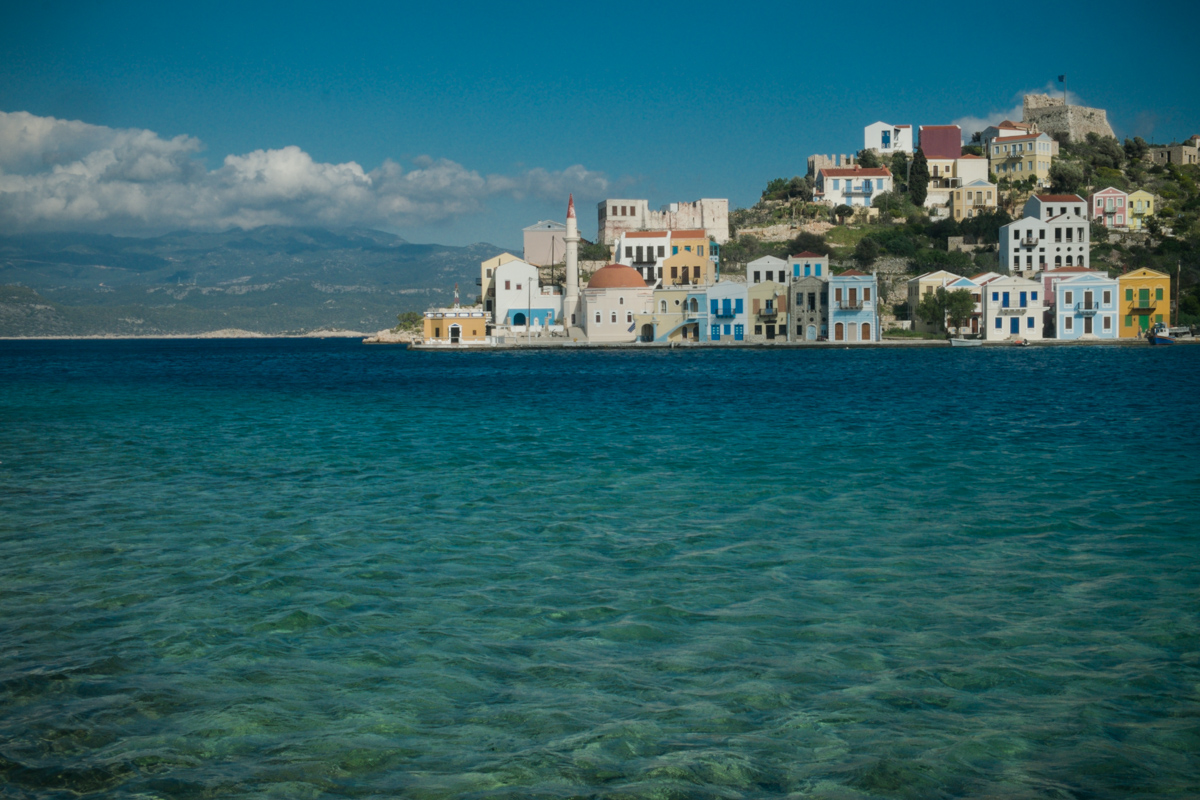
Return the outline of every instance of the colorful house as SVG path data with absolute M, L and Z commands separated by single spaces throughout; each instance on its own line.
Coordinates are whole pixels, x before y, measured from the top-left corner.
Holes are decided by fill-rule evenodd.
M 515 261 L 521 261 L 514 255 L 506 252 L 481 262 L 480 269 L 480 278 L 476 280 L 481 292 L 475 304 L 483 305 L 485 311 L 490 313 L 495 311 L 496 293 L 496 287 L 494 277 L 495 270 L 502 265 Z
M 939 270 L 923 274 L 911 279 L 907 283 L 907 296 L 908 316 L 912 323 L 912 330 L 935 333 L 943 332 L 944 328 L 936 322 L 928 323 L 920 319 L 917 314 L 917 309 L 924 297 L 934 293 L 939 287 L 943 288 L 957 280 L 960 276 L 944 270 Z
M 1040 283 L 1018 276 L 1001 276 L 990 279 L 981 286 L 982 302 L 982 333 L 986 340 L 1026 339 L 1039 340 L 1043 338 L 1044 295 Z
M 629 231 L 621 234 L 616 245 L 616 262 L 637 270 L 648 286 L 708 285 L 715 282 L 716 264 L 714 260 L 717 250 L 704 229 L 688 230 Z
M 1056 339 L 1065 340 L 1090 339 L 1116 339 L 1118 335 L 1118 281 L 1098 271 L 1091 271 L 1057 281 L 1054 285 L 1054 334 Z
M 1047 186 L 1055 148 L 1055 142 L 1048 134 L 1039 133 L 993 139 L 990 143 L 988 156 L 991 172 L 999 178 L 1007 178 L 1014 181 L 1036 177 L 1038 186 Z
M 1119 276 L 1120 312 L 1120 338 L 1138 338 L 1156 322 L 1170 323 L 1170 276 L 1144 267 Z
M 877 281 L 875 275 L 868 275 L 854 269 L 829 277 L 829 322 L 830 340 L 840 342 L 870 342 L 879 340 L 877 309 Z
M 787 339 L 788 313 L 788 284 L 772 280 L 746 286 L 750 317 L 748 323 L 747 340 L 753 342 L 763 342 Z
M 1144 190 L 1139 189 L 1129 194 L 1127 201 L 1127 220 L 1129 228 L 1133 230 L 1144 230 L 1146 220 L 1150 217 L 1154 216 L 1156 203 L 1155 196 Z
M 423 329 L 423 343 L 443 345 L 483 345 L 488 343 L 487 334 L 488 313 L 478 308 L 440 308 L 424 312 Z
M 715 342 L 745 342 L 747 325 L 749 321 L 747 314 L 747 284 L 724 280 L 717 283 L 707 289 L 709 331 L 708 340 Z
M 808 276 L 814 276 L 820 278 L 826 278 L 829 274 L 829 257 L 807 251 L 789 257 L 787 263 L 792 280 Z
M 748 263 L 746 267 L 746 274 L 747 284 L 751 285 L 767 281 L 775 281 L 783 284 L 787 279 L 788 262 L 773 256 L 765 256 Z
M 813 201 L 836 207 L 843 204 L 852 207 L 871 207 L 874 195 L 892 190 L 892 174 L 886 167 L 874 168 L 863 168 L 856 166 L 852 168 L 824 168 L 818 171 Z
M 973 217 L 978 214 L 995 211 L 997 207 L 998 191 L 996 185 L 984 180 L 976 180 L 951 189 L 949 203 L 950 216 L 956 220 Z
M 1091 221 L 1100 222 L 1110 229 L 1127 227 L 1128 223 L 1127 201 L 1128 193 L 1114 187 L 1109 187 L 1093 193 L 1089 198 L 1089 212 Z
M 504 263 L 494 269 L 492 278 L 494 298 L 493 319 L 497 326 L 523 327 L 529 325 L 539 328 L 560 323 L 563 297 L 561 287 L 555 285 L 540 286 L 538 268 L 521 260 L 512 260 Z

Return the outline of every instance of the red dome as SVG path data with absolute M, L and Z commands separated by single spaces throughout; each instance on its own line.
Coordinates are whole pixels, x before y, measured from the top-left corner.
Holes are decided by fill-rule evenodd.
M 591 277 L 588 283 L 587 289 L 632 288 L 646 288 L 646 284 L 638 271 L 630 267 L 614 263 L 605 266 L 595 272 Z

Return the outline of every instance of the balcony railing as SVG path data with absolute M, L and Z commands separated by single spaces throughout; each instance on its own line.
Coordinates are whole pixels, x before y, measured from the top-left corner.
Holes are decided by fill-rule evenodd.
M 1026 306 L 1018 306 L 1016 307 L 1004 307 L 1000 308 L 998 313 L 1001 315 L 1017 315 L 1025 313 L 1028 309 Z
M 1099 305 L 1094 302 L 1090 303 L 1080 302 L 1076 304 L 1075 309 L 1081 316 L 1095 316 L 1099 309 Z
M 1130 311 L 1155 311 L 1157 301 L 1151 300 L 1135 300 L 1130 307 Z
M 730 308 L 718 307 L 716 311 L 711 314 L 714 318 L 734 318 L 737 314 L 734 308 Z
M 775 307 L 769 306 L 760 309 L 757 313 L 759 316 L 768 317 L 773 317 L 777 315 L 778 311 Z
M 1033 237 L 1028 236 L 1020 240 L 1020 245 L 1027 247 L 1032 247 L 1036 246 L 1039 240 Z
M 840 300 L 835 302 L 839 310 L 861 310 L 863 307 L 863 300 Z

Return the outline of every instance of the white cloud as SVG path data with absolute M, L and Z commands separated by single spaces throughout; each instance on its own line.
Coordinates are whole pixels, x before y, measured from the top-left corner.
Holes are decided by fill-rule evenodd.
M 450 160 L 420 157 L 409 172 L 390 159 L 368 173 L 358 163 L 322 164 L 296 146 L 226 156 L 221 167 L 209 171 L 197 157 L 203 145 L 189 135 L 165 139 L 148 130 L 111 128 L 17 112 L 0 112 L 0 231 L 59 230 L 94 230 L 118 233 L 149 233 L 173 229 L 251 228 L 266 224 L 380 225 L 399 228 L 482 212 L 489 197 L 563 199 L 568 192 L 594 197 L 602 196 L 611 185 L 605 175 L 576 165 L 554 172 L 537 167 L 514 175 L 482 175 Z
M 1023 115 L 1023 97 L 1027 94 L 1048 94 L 1055 97 L 1062 97 L 1062 89 L 1054 82 L 1048 82 L 1045 86 L 1039 89 L 1030 89 L 1016 93 L 1013 106 L 1007 110 L 992 111 L 982 116 L 966 116 L 953 120 L 952 124 L 959 125 L 963 132 L 965 140 L 969 142 L 973 134 L 1007 119 L 1016 122 L 1021 122 Z M 1080 98 L 1073 92 L 1067 91 L 1068 104 L 1075 105 L 1082 105 Z

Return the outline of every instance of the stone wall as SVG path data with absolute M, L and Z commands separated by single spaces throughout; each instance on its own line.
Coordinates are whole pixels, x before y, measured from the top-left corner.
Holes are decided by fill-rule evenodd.
M 854 166 L 857 162 L 857 157 L 853 155 L 838 154 L 832 155 L 815 154 L 809 156 L 807 160 L 807 177 L 815 178 L 819 170 L 826 168 L 844 168 Z
M 1069 141 L 1075 142 L 1084 140 L 1088 133 L 1093 132 L 1103 137 L 1116 138 L 1107 120 L 1106 110 L 1078 106 L 1066 105 L 1062 98 L 1056 98 L 1045 95 L 1025 95 L 1023 102 L 1023 122 L 1036 124 L 1041 132 L 1053 135 L 1065 135 Z

